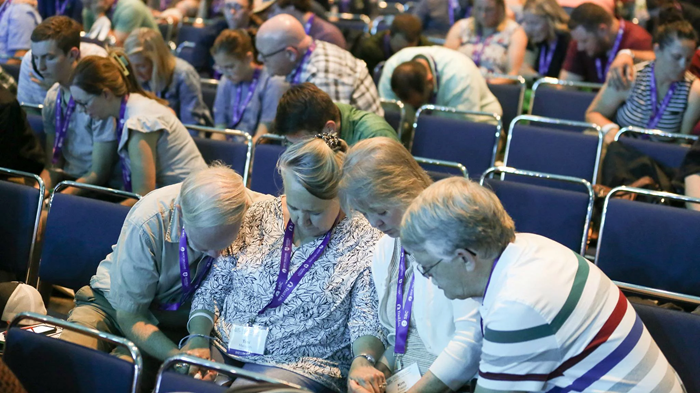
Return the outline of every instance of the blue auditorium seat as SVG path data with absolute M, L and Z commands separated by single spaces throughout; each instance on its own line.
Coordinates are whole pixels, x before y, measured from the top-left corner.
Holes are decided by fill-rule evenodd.
M 225 130 L 199 126 L 189 125 L 185 126 L 191 131 L 201 131 L 222 134 L 236 138 L 231 141 L 216 140 L 207 138 L 193 137 L 194 141 L 207 164 L 210 164 L 215 161 L 220 161 L 229 166 L 243 177 L 244 184 L 247 184 L 252 157 L 252 139 L 249 134 L 238 130 Z M 241 143 L 240 139 L 246 140 Z
M 478 179 L 483 172 L 494 164 L 497 146 L 501 131 L 501 125 L 500 120 L 496 115 L 484 112 L 459 111 L 450 108 L 426 105 L 417 111 L 415 120 L 411 152 L 415 156 L 459 163 L 465 166 L 469 174 L 473 178 Z M 459 118 L 460 115 L 471 115 L 482 118 L 491 117 L 498 125 L 474 122 L 466 118 Z M 440 167 L 424 166 L 428 171 L 445 172 L 446 170 Z M 447 170 L 448 173 L 459 175 L 459 171 Z
M 384 110 L 384 119 L 398 132 L 399 138 L 401 135 L 401 125 L 403 124 L 406 114 L 406 110 L 404 105 L 401 101 L 393 100 L 387 100 L 383 99 L 380 100 L 382 107 Z
M 550 77 L 537 80 L 534 85 L 529 109 L 531 115 L 581 122 L 585 121 L 585 112 L 597 94 L 596 90 L 600 89 L 603 85 L 591 83 L 563 81 Z M 586 91 L 581 89 L 593 90 L 595 91 Z
M 689 150 L 689 147 L 675 143 L 675 141 L 664 141 L 664 138 L 673 138 L 691 144 L 698 140 L 698 136 L 694 135 L 689 135 L 666 133 L 655 130 L 647 130 L 634 127 L 626 127 L 619 131 L 615 139 L 617 141 L 633 148 L 648 156 L 657 162 L 671 168 L 679 168 Z M 648 135 L 656 140 L 645 139 Z
M 503 78 L 513 80 L 514 83 L 496 84 L 487 84 L 490 90 L 498 100 L 503 110 L 501 118 L 503 126 L 507 129 L 514 118 L 522 114 L 524 96 L 526 88 L 525 80 L 522 76 L 502 75 L 490 74 L 487 78 Z
M 257 192 L 276 196 L 283 194 L 283 184 L 282 179 L 277 169 L 277 161 L 286 148 L 283 144 L 285 140 L 283 137 L 275 135 L 263 135 L 258 141 L 254 148 L 253 156 L 253 160 L 251 164 L 250 189 Z M 260 143 L 266 141 L 271 141 L 274 143 Z

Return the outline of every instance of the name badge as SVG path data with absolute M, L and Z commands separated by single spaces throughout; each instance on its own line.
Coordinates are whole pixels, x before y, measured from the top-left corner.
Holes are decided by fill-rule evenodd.
M 227 353 L 238 356 L 263 355 L 265 351 L 266 340 L 269 333 L 269 328 L 259 325 L 246 325 L 234 324 L 231 328 Z
M 414 363 L 409 366 L 401 370 L 387 379 L 387 384 L 386 393 L 405 393 L 421 379 L 420 371 L 417 363 Z

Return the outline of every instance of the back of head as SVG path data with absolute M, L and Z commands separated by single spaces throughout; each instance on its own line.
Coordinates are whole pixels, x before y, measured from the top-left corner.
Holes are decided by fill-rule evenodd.
M 340 197 L 345 211 L 357 210 L 366 211 L 373 208 L 401 206 L 405 208 L 426 188 L 433 182 L 425 171 L 421 168 L 407 149 L 400 142 L 384 137 L 377 137 L 360 141 L 348 150 L 343 167 L 340 185 Z
M 191 174 L 183 181 L 180 193 L 180 200 L 183 218 L 186 227 L 203 228 L 208 228 L 239 223 L 242 219 L 250 203 L 242 177 L 229 167 L 216 163 L 208 168 Z
M 339 111 L 337 107 L 333 102 L 329 95 L 313 84 L 307 82 L 299 84 L 293 86 L 283 94 L 278 104 L 275 122 L 275 132 L 280 135 L 293 135 L 299 133 L 305 133 L 312 135 L 322 132 L 325 126 L 328 121 L 339 121 Z
M 523 9 L 524 12 L 528 12 L 536 15 L 545 17 L 550 25 L 557 31 L 564 31 L 568 30 L 567 24 L 569 20 L 569 16 L 559 4 L 556 0 L 526 0 Z
M 412 60 L 401 64 L 395 68 L 391 77 L 391 89 L 401 101 L 408 101 L 412 93 L 416 93 L 421 95 L 425 94 L 426 87 L 427 71 L 426 67 L 418 61 Z
M 137 93 L 158 101 L 162 104 L 167 104 L 167 102 L 142 89 L 136 78 L 129 60 L 125 53 L 117 49 L 112 49 L 107 57 L 95 56 L 87 56 L 80 61 L 73 72 L 71 78 L 71 84 L 80 88 L 89 94 L 97 95 L 101 94 L 104 90 L 108 90 L 118 97 L 122 97 L 131 93 Z
M 312 195 L 320 199 L 329 200 L 336 198 L 341 177 L 341 171 L 347 147 L 346 143 L 333 134 L 325 134 L 317 137 L 304 140 L 289 147 L 281 156 L 277 165 L 279 172 L 291 175 Z
M 256 59 L 256 54 L 252 39 L 249 33 L 243 29 L 227 29 L 222 31 L 216 39 L 210 51 L 212 55 L 223 53 L 238 59 L 243 59 L 248 52 L 253 53 L 253 58 Z
M 591 32 L 597 31 L 600 25 L 604 24 L 608 26 L 612 26 L 612 16 L 602 7 L 596 4 L 587 2 L 580 5 L 573 10 L 570 16 L 568 24 L 569 29 L 573 30 L 580 26 L 582 26 L 586 31 Z
M 390 28 L 391 37 L 397 34 L 401 34 L 408 42 L 418 42 L 422 33 L 422 22 L 418 17 L 412 14 L 406 13 L 395 15 Z
M 514 223 L 494 193 L 473 181 L 460 177 L 452 177 L 435 183 L 422 192 L 411 204 L 404 215 L 401 227 L 401 239 L 403 244 L 413 252 L 429 249 L 438 254 L 447 255 L 459 248 L 475 250 L 482 258 L 494 258 L 515 238 Z
M 140 55 L 149 60 L 153 64 L 152 79 L 155 83 L 153 87 L 153 91 L 160 91 L 166 88 L 170 84 L 174 70 L 176 60 L 171 51 L 159 32 L 149 28 L 140 28 L 131 32 L 124 43 L 124 50 L 128 56 Z
M 73 48 L 80 48 L 80 33 L 82 29 L 81 25 L 71 18 L 64 16 L 53 16 L 46 19 L 33 30 L 31 36 L 31 41 L 35 43 L 51 40 L 55 41 L 58 47 L 64 54 L 69 52 Z
M 662 50 L 669 45 L 675 40 L 679 40 L 686 39 L 694 42 L 696 47 L 698 43 L 698 38 L 697 33 L 689 22 L 684 19 L 682 13 L 674 7 L 673 7 L 663 9 L 659 16 L 659 26 L 657 27 L 653 37 L 653 43 L 658 44 Z
M 303 26 L 295 17 L 285 14 L 279 14 L 265 21 L 260 27 L 256 36 L 256 45 L 260 50 L 261 46 L 258 42 L 262 42 L 264 46 L 278 47 L 285 46 L 295 46 L 302 42 L 307 36 Z
M 298 11 L 305 13 L 311 11 L 311 0 L 277 0 L 275 5 L 281 9 L 286 8 L 291 5 Z

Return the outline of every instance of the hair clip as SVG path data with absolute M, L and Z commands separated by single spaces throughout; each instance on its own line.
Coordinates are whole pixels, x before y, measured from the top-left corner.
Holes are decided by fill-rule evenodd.
M 129 64 L 128 60 L 125 55 L 120 55 L 116 53 L 112 53 L 111 56 L 117 63 L 123 76 L 129 76 L 128 64 Z
M 314 137 L 321 139 L 334 151 L 341 146 L 341 144 L 340 140 L 335 132 L 323 132 L 325 133 L 318 134 Z

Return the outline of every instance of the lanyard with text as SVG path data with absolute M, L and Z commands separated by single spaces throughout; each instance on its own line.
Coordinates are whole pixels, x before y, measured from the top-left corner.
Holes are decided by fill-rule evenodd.
M 199 286 L 203 278 L 209 270 L 213 262 L 213 258 L 208 256 L 204 258 L 206 264 L 200 275 L 191 281 L 191 277 L 189 265 L 189 260 L 187 252 L 188 247 L 187 242 L 187 237 L 184 224 L 183 222 L 179 242 L 179 262 L 182 290 L 181 300 L 175 303 L 161 304 L 159 308 L 162 310 L 171 311 L 178 310 L 192 295 Z
M 670 86 L 668 91 L 662 101 L 660 107 L 657 107 L 657 87 L 655 73 L 655 62 L 651 62 L 650 87 L 651 116 L 647 127 L 649 129 L 653 129 L 657 126 L 670 102 L 677 86 L 677 82 L 673 82 Z
M 605 70 L 602 69 L 602 63 L 600 57 L 595 60 L 597 72 L 598 79 L 601 83 L 605 82 L 605 78 L 610 66 L 614 60 L 619 50 L 623 35 L 625 23 L 623 19 L 619 21 L 620 25 L 619 30 L 613 46 L 609 54 Z
M 301 83 L 302 70 L 305 64 L 309 59 L 316 47 L 316 43 L 313 41 L 302 58 L 294 73 L 292 80 L 292 84 L 297 84 Z
M 540 45 L 539 66 L 538 73 L 542 76 L 546 76 L 548 72 L 552 62 L 554 53 L 558 42 L 558 39 L 553 42 L 548 44 L 545 42 Z
M 494 270 L 500 258 L 500 255 L 499 257 L 495 259 L 488 279 L 484 292 L 482 299 L 482 306 L 483 306 L 486 296 Z M 484 333 L 484 329 L 483 320 L 484 319 L 480 318 L 480 324 L 482 335 L 483 337 Z
M 117 125 L 117 141 L 120 141 L 125 123 L 125 113 L 129 96 L 128 94 L 122 98 L 119 119 Z M 131 177 L 131 173 L 129 168 L 127 167 L 125 158 L 122 155 L 120 158 L 122 170 L 122 174 L 124 186 L 124 190 L 130 192 L 132 191 Z
M 64 0 L 61 4 L 59 0 L 55 0 L 55 15 L 64 15 L 67 7 L 70 0 Z
M 493 37 L 493 35 L 491 35 L 483 40 L 481 36 L 478 36 L 479 43 L 481 43 L 481 47 L 479 50 L 472 53 L 472 59 L 477 67 L 481 67 L 481 60 L 485 50 L 488 45 Z
M 63 98 L 62 95 L 62 88 L 59 87 L 57 97 L 55 111 L 55 137 L 53 151 L 52 163 L 56 164 L 60 158 L 62 149 L 70 122 L 70 119 L 74 111 L 76 104 L 72 96 L 70 98 L 67 106 L 65 115 L 63 114 L 62 109 Z
M 398 273 L 396 304 L 396 314 L 395 323 L 396 329 L 394 350 L 396 361 L 396 371 L 402 369 L 403 365 L 401 360 L 406 351 L 407 338 L 412 310 L 412 305 L 414 298 L 414 287 L 415 275 L 412 276 L 408 288 L 407 296 L 404 303 L 404 290 L 404 283 L 406 270 L 405 259 L 405 252 L 402 248 L 399 264 Z
M 311 28 L 315 19 L 315 15 L 311 15 L 307 21 L 304 26 L 304 28 L 306 35 L 309 35 L 310 33 Z
M 242 89 L 241 82 L 236 88 L 236 96 L 235 100 L 233 104 L 232 113 L 232 123 L 231 127 L 234 128 L 239 124 L 248 105 L 252 99 L 254 93 L 260 77 L 261 69 L 257 67 L 254 72 L 252 81 L 251 81 L 249 86 L 247 95 L 243 101 L 241 101 Z
M 292 252 L 293 236 L 295 226 L 290 218 L 286 227 L 281 255 L 280 266 L 280 270 L 272 299 L 257 315 L 261 315 L 269 309 L 276 308 L 283 304 L 298 285 L 301 280 L 312 267 L 325 250 L 330 240 L 333 229 L 328 231 L 319 245 L 302 265 L 298 267 L 294 274 L 288 279 L 290 265 Z M 254 318 L 250 323 L 254 322 Z

